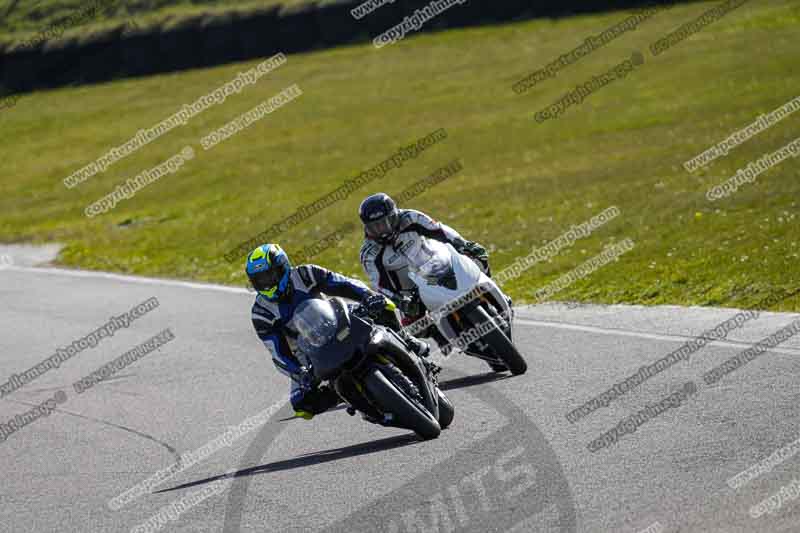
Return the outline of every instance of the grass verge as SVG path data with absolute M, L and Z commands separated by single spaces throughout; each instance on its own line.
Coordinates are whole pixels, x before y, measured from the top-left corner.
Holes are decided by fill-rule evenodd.
M 515 82 L 626 17 L 618 13 L 460 30 L 412 37 L 378 51 L 365 44 L 289 57 L 289 63 L 72 190 L 61 183 L 66 176 L 232 78 L 256 62 L 28 95 L 0 113 L 4 141 L 0 188 L 0 241 L 66 242 L 60 261 L 68 266 L 243 284 L 242 264 L 224 261 L 223 253 L 390 156 L 397 148 L 442 127 L 449 138 L 282 235 L 278 240 L 288 251 L 299 250 L 355 219 L 360 198 L 379 189 L 394 194 L 458 157 L 464 170 L 418 197 L 412 204 L 489 247 L 497 269 L 614 204 L 622 213 L 613 221 L 505 286 L 517 301 L 532 301 L 534 292 L 601 251 L 604 245 L 631 237 L 636 247 L 612 263 L 554 295 L 553 299 L 619 303 L 745 306 L 799 288 L 798 159 L 787 160 L 725 200 L 709 203 L 704 193 L 752 161 L 800 137 L 800 114 L 787 118 L 699 172 L 688 174 L 683 163 L 759 117 L 800 95 L 798 48 L 800 6 L 790 0 L 748 3 L 656 58 L 647 47 L 716 4 L 708 3 L 674 6 L 520 96 L 510 89 Z M 168 159 L 189 144 L 198 154 L 177 173 L 160 179 L 105 215 L 87 220 L 83 209 L 131 177 Z M 567 91 L 618 64 L 637 50 L 644 54 L 645 64 L 569 109 L 559 119 L 537 124 L 533 116 Z M 199 139 L 295 82 L 304 95 L 207 152 L 200 147 Z M 360 277 L 358 261 L 359 233 L 357 228 L 312 261 Z M 774 308 L 798 311 L 800 300 L 794 296 Z

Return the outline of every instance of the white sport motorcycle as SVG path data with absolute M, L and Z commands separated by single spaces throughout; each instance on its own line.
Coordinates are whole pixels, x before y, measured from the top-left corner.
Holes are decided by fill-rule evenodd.
M 410 298 L 418 297 L 430 313 L 406 328 L 409 333 L 415 336 L 434 324 L 451 346 L 459 348 L 468 355 L 486 360 L 495 371 L 510 370 L 513 375 L 524 374 L 528 365 L 513 343 L 512 328 L 514 313 L 508 299 L 493 280 L 486 275 L 473 260 L 457 252 L 452 245 L 421 236 L 413 241 L 408 241 L 400 252 L 408 261 L 408 276 L 416 287 L 416 293 Z

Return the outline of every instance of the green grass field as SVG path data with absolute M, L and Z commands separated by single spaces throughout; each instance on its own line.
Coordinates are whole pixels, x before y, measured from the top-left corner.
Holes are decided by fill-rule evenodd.
M 800 114 L 793 115 L 691 176 L 682 163 L 800 94 L 800 6 L 792 0 L 752 1 L 656 58 L 648 50 L 649 45 L 716 4 L 708 3 L 679 6 L 663 12 L 521 96 L 511 91 L 511 84 L 628 16 L 624 13 L 451 31 L 412 37 L 378 51 L 367 44 L 290 57 L 287 65 L 70 191 L 61 182 L 66 176 L 249 68 L 256 62 L 23 96 L 14 108 L 0 110 L 3 139 L 0 191 L 0 242 L 65 242 L 60 262 L 68 266 L 245 285 L 241 264 L 225 262 L 223 253 L 392 154 L 399 147 L 442 127 L 450 136 L 407 164 L 280 236 L 278 240 L 288 251 L 301 249 L 355 218 L 361 197 L 378 190 L 396 193 L 457 157 L 465 168 L 456 176 L 418 197 L 413 205 L 490 247 L 496 270 L 613 204 L 622 211 L 619 217 L 547 263 L 534 266 L 505 287 L 517 301 L 531 301 L 533 292 L 601 251 L 606 244 L 631 237 L 637 246 L 613 263 L 555 295 L 553 299 L 616 303 L 717 305 L 747 307 L 768 296 L 780 295 L 799 288 L 800 231 L 798 224 L 800 160 L 791 158 L 726 199 L 709 204 L 704 193 L 752 161 L 800 137 Z M 176 154 L 186 144 L 194 147 L 198 155 L 179 172 L 154 183 L 107 214 L 88 220 L 83 209 L 128 179 Z M 532 116 L 569 90 L 616 65 L 637 50 L 645 55 L 645 64 L 566 111 L 560 118 L 539 125 Z M 305 94 L 208 152 L 200 149 L 200 138 L 295 82 Z M 313 261 L 358 276 L 359 232 L 355 231 Z M 793 296 L 772 309 L 800 310 L 800 299 Z
M 108 26 L 123 24 L 133 19 L 141 27 L 170 24 L 183 18 L 200 14 L 221 12 L 233 10 L 242 11 L 277 5 L 296 5 L 305 0 L 91 0 L 100 7 L 95 16 L 82 18 L 66 30 L 65 36 L 83 33 Z M 90 2 L 86 0 L 40 0 L 36 1 L 0 0 L 0 41 L 13 41 L 29 37 L 54 25 L 64 24 L 68 20 L 74 20 Z

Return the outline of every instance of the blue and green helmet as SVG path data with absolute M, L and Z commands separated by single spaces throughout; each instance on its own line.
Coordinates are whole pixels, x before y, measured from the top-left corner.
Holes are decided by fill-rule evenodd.
M 270 301 L 278 301 L 288 288 L 291 265 L 288 256 L 278 244 L 263 244 L 255 249 L 248 255 L 246 263 L 246 272 L 253 287 L 258 293 Z

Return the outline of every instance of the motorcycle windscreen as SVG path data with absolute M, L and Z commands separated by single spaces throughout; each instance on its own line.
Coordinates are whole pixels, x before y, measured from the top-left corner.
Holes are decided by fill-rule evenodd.
M 346 369 L 350 368 L 359 362 L 353 360 L 363 353 L 365 344 L 369 341 L 373 326 L 357 317 L 352 317 L 349 327 L 341 328 L 338 332 L 326 345 L 306 352 L 306 355 L 313 366 L 315 375 L 324 380 L 334 377 Z
M 321 347 L 328 343 L 336 333 L 338 328 L 338 322 L 335 311 L 330 302 L 322 299 L 310 299 L 301 303 L 296 310 L 290 322 L 298 334 L 298 343 L 304 351 L 311 351 Z
M 452 261 L 452 254 L 446 245 L 437 241 L 429 239 L 424 239 L 414 257 L 413 262 L 410 262 L 409 268 L 422 278 L 428 285 L 445 287 L 451 290 L 457 289 L 457 283 Z

